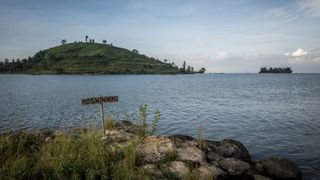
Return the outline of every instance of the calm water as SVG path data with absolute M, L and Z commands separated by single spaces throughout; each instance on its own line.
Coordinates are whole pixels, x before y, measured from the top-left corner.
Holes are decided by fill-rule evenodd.
M 103 95 L 119 95 L 119 102 L 106 105 L 106 113 L 111 114 L 117 118 L 124 118 L 125 111 L 136 118 L 139 105 L 148 104 L 151 113 L 158 107 L 161 112 L 161 118 L 158 129 L 158 134 L 167 134 L 182 133 L 197 136 L 200 128 L 204 128 L 206 138 L 214 139 L 233 138 L 243 142 L 248 148 L 254 158 L 259 159 L 269 156 L 279 156 L 291 159 L 302 168 L 305 179 L 315 179 L 320 176 L 320 74 L 282 74 L 278 75 L 266 74 L 211 74 L 206 75 L 125 75 L 103 76 L 79 76 L 65 75 L 53 76 L 9 75 L 0 75 L 0 131 L 22 129 L 31 131 L 43 128 L 53 128 L 58 129 L 85 126 L 95 121 L 99 121 L 99 105 L 80 106 L 80 98 L 93 97 Z

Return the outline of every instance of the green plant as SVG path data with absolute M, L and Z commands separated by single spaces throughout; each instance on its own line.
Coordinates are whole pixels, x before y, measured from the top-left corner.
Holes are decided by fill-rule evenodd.
M 107 116 L 109 117 L 105 118 L 104 125 L 105 129 L 108 130 L 112 129 L 114 124 L 113 125 L 113 120 L 112 116 Z
M 132 120 L 128 112 L 128 111 L 125 110 L 123 113 L 124 117 L 125 115 L 125 120 L 130 121 L 128 122 L 132 122 Z
M 139 122 L 139 137 L 140 137 L 144 139 L 147 135 L 148 131 L 147 114 L 147 105 L 141 105 L 139 108 L 140 121 Z
M 160 119 L 160 111 L 157 109 L 155 112 L 153 122 L 152 120 L 152 125 L 150 133 L 151 135 L 155 135 L 156 131 L 157 125 Z

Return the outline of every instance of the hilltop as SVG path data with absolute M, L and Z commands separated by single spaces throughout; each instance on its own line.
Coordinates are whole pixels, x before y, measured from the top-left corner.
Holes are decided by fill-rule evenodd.
M 55 47 L 40 51 L 33 56 L 26 59 L 9 62 L 6 59 L 6 62 L 0 64 L 0 72 L 5 73 L 16 73 L 39 74 L 166 74 L 195 73 L 192 67 L 187 68 L 179 68 L 173 63 L 167 63 L 166 60 L 163 62 L 157 59 L 141 54 L 136 50 L 130 50 L 114 46 L 112 44 L 88 43 L 77 42 L 73 43 L 63 44 Z

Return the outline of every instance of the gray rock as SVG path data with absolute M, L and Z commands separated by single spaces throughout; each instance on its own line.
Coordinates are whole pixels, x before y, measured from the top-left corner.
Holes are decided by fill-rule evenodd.
M 213 151 L 209 152 L 206 154 L 207 161 L 210 163 L 214 163 L 218 162 L 223 159 L 225 158 L 219 154 L 218 154 L 215 152 L 211 152 Z
M 186 177 L 188 175 L 189 171 L 189 169 L 186 163 L 179 161 L 173 161 L 171 162 L 167 165 L 168 169 L 168 171 L 174 174 L 180 178 Z
M 219 179 L 223 178 L 226 174 L 223 170 L 213 165 L 206 164 L 206 165 L 201 166 L 193 171 L 197 174 L 199 179 Z
M 190 136 L 177 134 L 175 135 L 168 136 L 174 143 L 176 146 L 178 148 L 190 146 L 198 146 L 198 143 L 196 139 Z
M 137 148 L 137 155 L 142 158 L 143 161 L 149 163 L 156 163 L 163 160 L 170 155 L 177 153 L 175 147 L 173 143 L 169 138 L 165 137 L 150 136 L 146 138 L 144 143 L 138 145 Z
M 115 129 L 125 131 L 123 132 L 127 132 L 133 134 L 135 134 L 135 136 L 138 132 L 138 127 L 129 121 L 116 121 L 114 124 Z
M 153 164 L 147 164 L 143 166 L 142 169 L 146 171 L 148 173 L 153 174 L 156 170 L 156 166 Z
M 278 158 L 267 158 L 267 159 L 259 161 L 256 165 L 255 167 L 258 172 L 264 175 L 273 179 L 282 179 L 287 180 L 285 179 L 296 180 L 301 179 L 301 170 L 297 168 L 294 163 L 286 159 Z
M 254 180 L 273 180 L 269 178 L 258 174 L 254 174 L 253 177 Z
M 235 140 L 230 139 L 226 139 L 222 141 L 222 144 L 232 144 L 237 146 L 240 150 L 240 154 L 238 158 L 239 158 L 245 161 L 249 161 L 251 160 L 251 156 L 249 152 L 245 146 L 240 142 Z
M 229 157 L 240 158 L 241 154 L 241 149 L 237 146 L 234 144 L 228 143 L 224 143 L 224 144 L 218 147 L 217 146 L 216 153 L 217 153 L 222 156 L 225 157 Z
M 128 141 L 134 137 L 134 134 L 130 133 L 127 132 L 121 129 L 117 130 L 118 129 L 112 129 L 108 130 L 105 130 L 105 135 L 102 139 L 107 141 L 110 140 L 117 142 L 124 142 Z
M 205 163 L 205 159 L 204 152 L 202 151 L 198 148 L 194 146 L 185 146 L 177 149 L 177 154 L 178 158 L 176 159 L 186 162 L 190 162 L 198 164 L 203 164 Z
M 174 135 L 168 136 L 168 138 L 170 138 L 173 142 L 177 142 L 182 143 L 188 141 L 196 141 L 196 139 L 194 137 L 186 135 L 176 134 Z
M 219 141 L 205 140 L 206 151 L 208 152 L 215 151 L 216 151 L 217 147 L 221 146 L 223 144 L 221 143 L 223 142 Z
M 220 167 L 226 171 L 231 175 L 242 175 L 246 173 L 250 168 L 250 164 L 247 163 L 239 159 L 233 158 L 225 158 L 219 161 L 219 163 Z
M 146 172 L 150 179 L 164 179 L 163 173 L 159 170 L 157 168 L 154 164 L 147 164 L 143 166 L 142 169 Z

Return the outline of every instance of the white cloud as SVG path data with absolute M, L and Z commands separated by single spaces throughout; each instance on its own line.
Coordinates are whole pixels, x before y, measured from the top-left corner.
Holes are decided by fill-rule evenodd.
M 215 59 L 222 60 L 230 58 L 230 55 L 226 52 L 218 52 L 215 57 Z
M 308 52 L 307 51 L 300 48 L 298 49 L 290 55 L 294 56 L 292 57 L 299 57 L 307 55 Z

